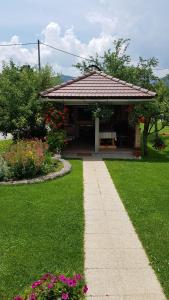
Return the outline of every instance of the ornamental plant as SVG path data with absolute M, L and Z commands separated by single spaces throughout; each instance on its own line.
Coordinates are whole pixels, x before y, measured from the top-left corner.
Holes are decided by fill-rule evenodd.
M 7 180 L 9 179 L 11 175 L 10 170 L 7 164 L 7 163 L 1 155 L 0 156 L 0 181 Z
M 65 131 L 62 129 L 58 130 L 50 130 L 47 135 L 47 141 L 49 146 L 49 150 L 54 153 L 60 153 L 60 151 L 64 148 L 65 142 Z
M 47 112 L 46 112 L 44 117 L 45 123 L 50 129 L 51 130 L 63 129 L 64 125 L 64 121 L 66 116 L 68 112 L 68 110 L 65 106 L 62 110 L 60 108 L 60 110 L 54 107 L 50 107 Z
M 46 168 L 46 164 L 48 161 L 48 164 L 52 164 L 52 160 L 49 159 L 49 154 L 47 153 L 48 147 L 47 143 L 45 143 L 40 140 L 30 140 L 24 141 L 26 140 L 22 141 L 18 141 L 17 143 L 11 145 L 8 151 L 7 152 L 3 154 L 3 157 L 9 168 L 10 168 L 11 176 L 14 179 L 30 178 L 40 174 L 47 173 L 45 172 Z
M 54 275 L 50 273 L 46 273 L 38 280 L 32 283 L 31 287 L 28 288 L 22 296 L 17 296 L 12 300 L 46 300 L 50 299 L 51 300 L 77 300 L 84 299 L 86 293 L 87 293 L 88 289 L 87 285 L 85 283 L 82 275 L 78 274 L 76 274 L 72 277 L 66 276 L 62 274 L 58 275 Z

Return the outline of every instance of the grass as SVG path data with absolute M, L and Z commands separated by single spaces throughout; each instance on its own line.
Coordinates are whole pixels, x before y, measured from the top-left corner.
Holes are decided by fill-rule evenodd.
M 165 141 L 168 146 L 161 152 L 154 150 L 149 141 L 149 157 L 140 161 L 111 161 L 107 160 L 106 164 L 129 215 L 147 253 L 151 264 L 155 271 L 160 281 L 166 295 L 169 300 L 169 138 L 165 138 Z M 165 128 L 166 132 L 169 132 L 169 129 Z
M 73 168 L 72 172 L 64 177 L 48 182 L 38 184 L 14 186 L 0 186 L 0 254 L 1 258 L 0 263 L 0 299 L 12 299 L 12 297 L 20 292 L 28 285 L 42 274 L 46 272 L 68 272 L 83 272 L 83 232 L 84 228 L 83 211 L 83 202 L 82 163 L 80 160 L 71 161 Z

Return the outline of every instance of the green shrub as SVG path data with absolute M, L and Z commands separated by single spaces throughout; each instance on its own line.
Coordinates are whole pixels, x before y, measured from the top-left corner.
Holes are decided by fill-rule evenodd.
M 10 168 L 8 167 L 7 163 L 1 155 L 0 158 L 0 181 L 6 180 L 10 178 L 11 176 Z
M 153 146 L 156 150 L 163 150 L 166 146 L 162 138 L 158 136 L 159 137 L 156 137 L 154 141 Z
M 51 172 L 55 171 L 58 166 L 58 161 L 56 159 L 52 158 L 51 153 L 47 152 L 45 156 L 45 159 L 42 165 L 42 168 L 41 169 L 43 174 L 47 174 Z
M 12 143 L 12 140 L 1 140 L 0 143 L 0 153 L 3 153 L 7 151 L 9 147 Z
M 65 140 L 65 131 L 63 130 L 55 130 L 57 131 L 52 130 L 50 132 L 49 130 L 47 137 L 47 141 L 49 146 L 49 150 L 53 152 L 54 153 L 59 152 L 64 148 Z
M 19 141 L 15 144 L 12 144 L 7 152 L 3 156 L 3 160 L 1 164 L 2 165 L 1 169 L 6 171 L 1 171 L 2 175 L 1 174 L 0 180 L 4 180 L 7 176 L 7 170 L 10 170 L 11 176 L 12 179 L 16 179 L 31 178 L 37 175 L 46 174 L 51 172 L 55 170 L 57 166 L 57 161 L 51 158 L 51 153 L 47 152 L 48 148 L 48 145 L 40 140 L 29 140 L 27 141 Z

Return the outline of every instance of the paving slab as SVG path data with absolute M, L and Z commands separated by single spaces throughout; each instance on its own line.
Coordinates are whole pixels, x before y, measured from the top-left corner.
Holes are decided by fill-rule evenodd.
M 89 287 L 89 291 L 87 299 L 108 300 L 162 300 L 166 299 L 159 282 L 151 266 L 140 241 L 125 209 L 114 185 L 104 162 L 100 157 L 85 157 L 83 161 L 84 191 L 85 228 L 85 272 L 87 283 Z

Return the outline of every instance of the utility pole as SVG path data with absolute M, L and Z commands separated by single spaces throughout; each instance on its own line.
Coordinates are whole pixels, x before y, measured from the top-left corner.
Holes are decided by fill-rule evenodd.
M 38 65 L 39 73 L 41 70 L 41 63 L 40 50 L 40 41 L 38 38 Z

